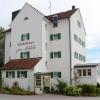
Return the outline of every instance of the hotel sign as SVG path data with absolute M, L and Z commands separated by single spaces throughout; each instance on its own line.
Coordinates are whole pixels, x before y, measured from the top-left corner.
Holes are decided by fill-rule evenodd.
M 23 42 L 17 43 L 18 48 L 16 49 L 16 53 L 23 51 L 28 51 L 36 49 L 36 46 L 34 41 L 29 41 L 27 42 Z

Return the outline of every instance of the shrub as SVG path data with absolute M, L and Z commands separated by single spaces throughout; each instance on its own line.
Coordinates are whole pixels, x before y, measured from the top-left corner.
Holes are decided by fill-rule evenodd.
M 64 88 L 68 86 L 67 85 L 66 82 L 65 82 L 61 80 L 62 81 L 58 80 L 58 84 L 56 85 L 57 89 L 60 94 L 64 94 Z
M 50 93 L 50 87 L 44 87 L 44 92 L 46 93 Z
M 100 85 L 97 81 L 97 86 L 99 89 Z
M 64 90 L 64 94 L 68 96 L 80 96 L 82 91 L 82 89 L 76 86 L 67 86 L 69 87 L 65 87 Z
M 84 85 L 79 85 L 80 88 L 82 88 L 82 95 L 85 96 L 96 96 L 96 91 L 97 89 L 95 85 L 82 84 Z

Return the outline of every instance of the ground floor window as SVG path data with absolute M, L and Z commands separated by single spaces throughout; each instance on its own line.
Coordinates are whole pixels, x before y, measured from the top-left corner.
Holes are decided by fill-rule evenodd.
M 61 78 L 61 72 L 52 72 L 51 74 L 51 78 Z
M 77 69 L 77 72 L 79 76 L 91 76 L 91 69 Z
M 7 71 L 6 74 L 6 78 L 15 78 L 15 71 Z
M 27 71 L 17 71 L 17 78 L 27 78 Z

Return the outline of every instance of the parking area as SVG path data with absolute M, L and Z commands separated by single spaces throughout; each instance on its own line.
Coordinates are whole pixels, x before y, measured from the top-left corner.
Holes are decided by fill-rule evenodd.
M 100 97 L 73 97 L 58 95 L 44 94 L 42 95 L 28 96 L 24 96 L 10 95 L 0 94 L 0 100 L 100 100 Z

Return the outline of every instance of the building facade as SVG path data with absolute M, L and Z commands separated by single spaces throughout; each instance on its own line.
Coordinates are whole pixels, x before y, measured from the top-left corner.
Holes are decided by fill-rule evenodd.
M 42 13 L 38 11 L 30 5 L 26 3 L 21 10 L 16 11 L 12 13 L 12 18 L 11 27 L 9 30 L 5 31 L 5 64 L 2 70 L 2 78 L 5 86 L 11 87 L 17 83 L 21 88 L 28 89 L 32 91 L 36 91 L 38 93 L 42 93 L 45 86 L 46 87 L 50 87 L 57 82 L 57 79 L 61 79 L 68 83 L 68 84 L 72 84 L 73 83 L 74 73 L 74 65 L 77 64 L 85 64 L 86 59 L 85 58 L 85 51 L 86 53 L 85 44 L 85 40 L 86 34 L 84 26 L 80 12 L 80 10 L 75 8 L 75 6 L 72 7 L 72 9 L 67 11 L 47 16 L 43 15 Z

